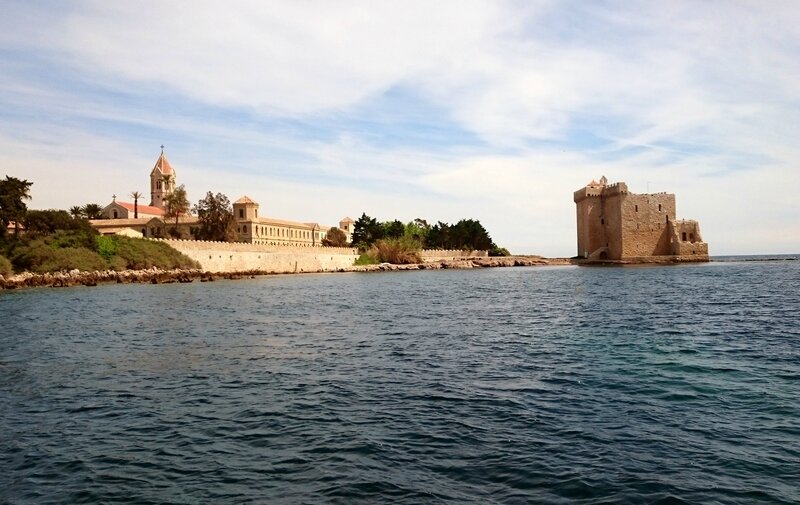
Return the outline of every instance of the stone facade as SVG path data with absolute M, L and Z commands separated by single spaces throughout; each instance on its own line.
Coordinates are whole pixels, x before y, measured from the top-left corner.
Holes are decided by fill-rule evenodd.
M 676 204 L 675 195 L 666 193 L 644 194 L 630 193 L 625 182 L 609 184 L 603 176 L 599 182 L 594 180 L 574 193 L 577 216 L 577 229 L 578 257 L 594 260 L 634 261 L 638 258 L 661 257 L 684 257 L 688 260 L 706 261 L 708 257 L 708 246 L 702 239 L 697 221 L 676 220 Z
M 162 240 L 172 247 L 199 263 L 203 270 L 219 273 L 254 271 L 277 273 L 294 273 L 335 271 L 351 267 L 358 257 L 357 250 L 352 248 L 319 248 L 313 249 L 301 246 L 272 246 L 264 244 L 214 242 L 183 240 Z

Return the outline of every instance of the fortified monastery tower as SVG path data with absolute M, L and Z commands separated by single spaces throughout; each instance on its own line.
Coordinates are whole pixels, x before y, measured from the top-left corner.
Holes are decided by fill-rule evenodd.
M 708 246 L 702 239 L 698 222 L 693 220 L 676 220 L 676 195 L 666 193 L 644 194 L 630 193 L 625 182 L 609 184 L 603 176 L 598 183 L 595 179 L 574 193 L 577 215 L 577 229 L 578 257 L 594 260 L 615 260 L 649 262 L 645 258 L 661 257 L 665 259 L 678 259 L 682 261 L 708 261 Z
M 176 174 L 165 156 L 162 145 L 161 153 L 155 165 L 150 174 L 151 199 L 150 206 L 159 208 L 163 210 L 165 208 L 164 199 L 175 189 L 176 183 Z

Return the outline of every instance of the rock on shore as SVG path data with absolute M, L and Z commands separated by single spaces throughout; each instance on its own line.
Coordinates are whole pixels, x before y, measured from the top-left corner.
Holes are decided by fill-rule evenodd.
M 40 274 L 27 272 L 6 277 L 0 276 L 0 289 L 13 289 L 29 287 L 48 287 L 95 286 L 101 283 L 149 283 L 153 284 L 174 283 L 188 283 L 198 279 L 202 282 L 213 281 L 218 278 L 235 279 L 275 274 L 267 271 L 253 271 L 229 273 L 215 273 L 192 269 L 188 270 L 177 269 L 167 270 L 153 268 L 144 270 L 106 271 L 82 272 L 77 270 Z M 416 264 L 400 265 L 386 263 L 375 265 L 353 266 L 336 270 L 340 272 L 366 272 L 481 268 L 521 266 L 536 266 L 567 263 L 534 256 L 518 256 L 516 257 L 489 257 L 465 259 L 443 260 Z
M 545 258 L 536 256 L 511 256 L 507 257 L 486 257 L 463 259 L 441 260 L 429 262 L 401 265 L 386 263 L 374 265 L 361 265 L 340 269 L 341 272 L 367 272 L 390 271 L 425 270 L 454 269 L 464 269 L 521 266 L 539 266 L 555 264 L 569 264 L 559 262 L 555 263 Z
M 195 279 L 211 277 L 212 273 L 199 270 L 164 270 L 152 268 L 154 269 L 116 271 L 112 270 L 102 271 L 84 272 L 77 270 L 66 272 L 61 272 L 38 274 L 27 272 L 10 276 L 6 278 L 0 276 L 0 286 L 4 289 L 13 289 L 25 287 L 48 287 L 95 286 L 100 283 L 154 283 L 191 282 Z

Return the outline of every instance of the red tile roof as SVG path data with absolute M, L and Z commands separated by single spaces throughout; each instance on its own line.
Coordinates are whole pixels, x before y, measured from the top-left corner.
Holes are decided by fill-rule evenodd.
M 164 210 L 158 207 L 139 204 L 138 207 L 138 212 L 150 215 L 160 216 L 164 214 Z M 131 212 L 134 212 L 134 203 L 116 201 L 116 203 Z
M 233 203 L 238 204 L 257 204 L 257 202 L 256 202 L 249 197 L 245 195 L 240 198 L 236 201 Z
M 153 171 L 159 170 L 164 175 L 172 174 L 173 170 L 170 164 L 162 151 L 153 169 Z

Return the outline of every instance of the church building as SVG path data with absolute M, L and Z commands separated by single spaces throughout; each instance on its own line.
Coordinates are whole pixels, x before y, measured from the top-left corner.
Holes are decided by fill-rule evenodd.
M 162 151 L 150 173 L 150 205 L 143 205 L 137 201 L 131 202 L 118 201 L 115 194 L 111 201 L 103 210 L 104 219 L 92 220 L 91 225 L 102 234 L 124 234 L 130 236 L 161 238 L 170 238 L 176 234 L 185 239 L 194 239 L 201 224 L 196 216 L 188 215 L 178 217 L 177 227 L 174 218 L 165 219 L 165 199 L 176 189 L 177 179 L 176 172 L 166 157 L 162 147 Z M 292 221 L 259 216 L 259 204 L 246 195 L 233 202 L 233 210 L 236 227 L 236 237 L 238 242 L 268 245 L 312 247 L 321 246 L 330 227 L 323 227 L 316 223 Z M 339 226 L 346 234 L 348 242 L 352 240 L 353 220 L 347 217 L 340 221 Z

